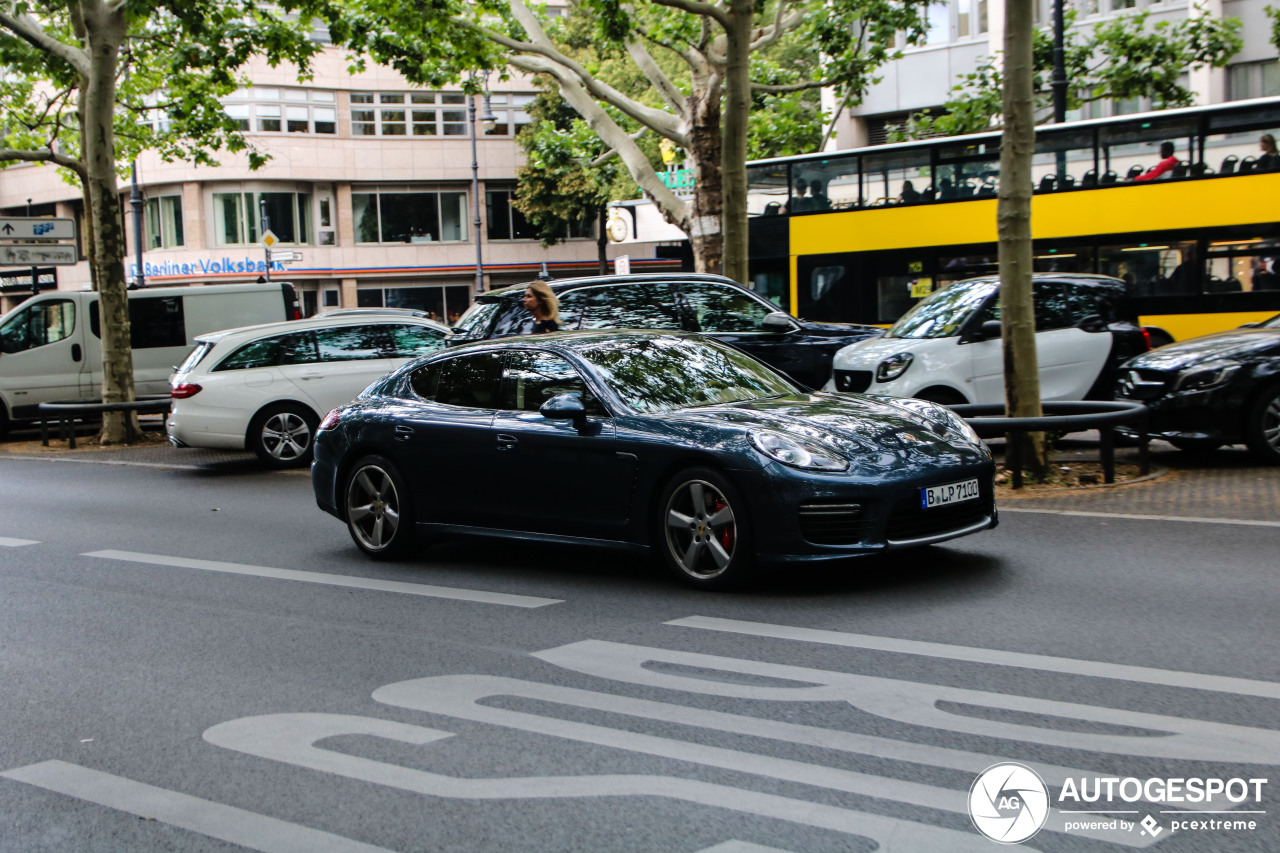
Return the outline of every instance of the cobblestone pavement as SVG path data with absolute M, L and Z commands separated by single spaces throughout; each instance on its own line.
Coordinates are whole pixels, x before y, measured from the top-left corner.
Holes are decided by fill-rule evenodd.
M 1200 519 L 1232 519 L 1280 525 L 1280 468 L 1257 465 L 1242 447 L 1231 447 L 1200 455 L 1184 454 L 1161 442 L 1153 442 L 1151 454 L 1153 476 L 1144 482 L 1063 490 L 1025 491 L 1020 494 L 1000 496 L 1001 508 L 1012 511 L 1079 512 Z M 196 470 L 209 474 L 232 474 L 262 470 L 250 452 L 172 448 L 152 433 L 153 443 L 128 448 L 101 448 L 92 443 L 92 434 L 84 433 L 76 450 L 68 450 L 65 442 L 51 440 L 49 448 L 42 447 L 37 434 L 18 434 L 0 444 L 0 457 L 133 465 Z M 1088 433 L 1069 437 L 1060 451 L 1064 460 L 1097 460 L 1097 445 Z M 1120 448 L 1117 453 L 1118 462 L 1137 462 L 1137 450 Z M 307 469 L 278 472 L 283 475 L 308 476 Z

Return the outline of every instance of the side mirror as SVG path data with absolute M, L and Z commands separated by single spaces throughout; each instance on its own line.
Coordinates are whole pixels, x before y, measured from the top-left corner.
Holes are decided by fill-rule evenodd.
M 794 324 L 791 318 L 787 313 L 780 311 L 776 311 L 768 314 L 762 319 L 762 325 L 766 331 L 781 333 L 789 332 L 794 328 Z
M 979 328 L 979 336 L 985 340 L 999 338 L 1002 336 L 1002 321 L 998 320 L 987 320 L 982 323 Z
M 566 393 L 553 397 L 542 404 L 538 412 L 545 418 L 557 420 L 571 420 L 580 431 L 586 425 L 586 411 L 581 399 L 577 395 Z

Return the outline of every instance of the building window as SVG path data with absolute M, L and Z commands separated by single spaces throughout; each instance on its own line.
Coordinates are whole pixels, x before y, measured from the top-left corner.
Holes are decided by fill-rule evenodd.
M 352 192 L 352 207 L 358 243 L 427 243 L 439 241 L 453 242 L 466 241 L 465 223 L 466 192 L 383 191 L 379 192 Z
M 486 206 L 487 236 L 489 240 L 528 240 L 537 239 L 537 232 L 527 221 L 522 213 L 513 204 L 515 193 L 510 190 L 488 190 L 486 194 Z
M 465 136 L 467 118 L 464 95 L 459 92 L 425 92 L 383 93 L 352 93 L 350 97 L 352 129 L 353 136 Z
M 1227 100 L 1240 100 L 1252 98 L 1280 95 L 1280 63 L 1275 59 L 1258 62 L 1239 63 L 1229 66 L 1227 70 Z
M 153 249 L 182 247 L 184 243 L 182 208 L 182 200 L 180 196 L 175 195 L 147 199 L 145 209 L 146 249 Z
M 333 91 L 288 88 L 251 87 L 239 90 L 224 100 L 224 110 L 243 132 L 336 134 L 336 97 Z
M 258 244 L 261 238 L 260 224 L 263 213 L 268 217 L 268 227 L 282 244 L 311 244 L 310 193 L 272 192 L 213 193 L 215 236 L 215 246 Z
M 490 136 L 513 136 L 524 126 L 531 123 L 532 119 L 527 112 L 527 107 L 536 97 L 532 94 L 508 93 L 491 93 L 490 98 L 490 107 L 497 121 L 493 129 L 485 132 Z

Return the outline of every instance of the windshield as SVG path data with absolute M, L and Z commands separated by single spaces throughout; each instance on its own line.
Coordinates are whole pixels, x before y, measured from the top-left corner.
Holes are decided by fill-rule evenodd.
M 498 304 L 493 302 L 485 303 L 477 302 L 472 305 L 457 321 L 453 328 L 461 337 L 482 337 L 489 320 L 498 309 Z
M 602 378 L 632 410 L 644 413 L 656 413 L 688 408 L 732 403 L 801 393 L 801 389 L 745 353 L 707 340 L 670 337 L 624 338 L 603 342 L 580 351 L 581 355 L 595 367 Z
M 887 337 L 900 338 L 939 338 L 957 335 L 974 310 L 998 288 L 998 281 L 983 280 L 970 283 L 962 282 L 934 292 L 918 303 L 894 324 L 887 333 Z

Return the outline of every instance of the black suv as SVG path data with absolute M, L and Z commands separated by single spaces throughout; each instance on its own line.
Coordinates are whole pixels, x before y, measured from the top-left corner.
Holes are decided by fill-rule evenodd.
M 744 350 L 810 388 L 818 388 L 830 377 L 833 353 L 854 341 L 883 334 L 883 330 L 872 326 L 807 322 L 794 318 L 765 299 L 729 279 L 714 275 L 684 273 L 607 276 L 549 281 L 559 300 L 562 330 L 635 329 L 681 330 L 701 333 Z M 531 333 L 534 319 L 521 304 L 526 284 L 479 295 L 475 303 L 459 320 L 447 342 L 451 344 Z

